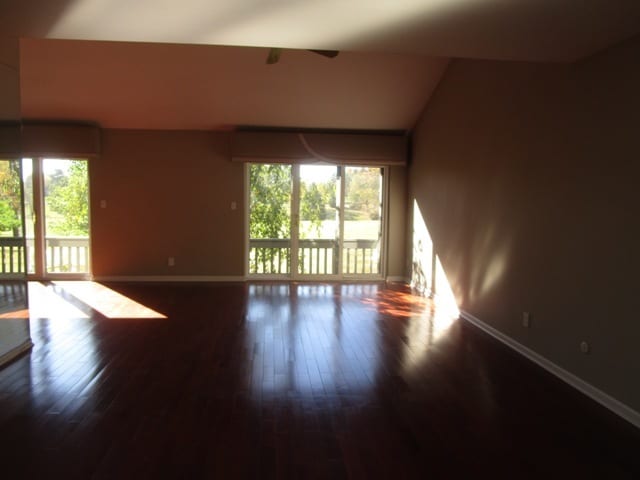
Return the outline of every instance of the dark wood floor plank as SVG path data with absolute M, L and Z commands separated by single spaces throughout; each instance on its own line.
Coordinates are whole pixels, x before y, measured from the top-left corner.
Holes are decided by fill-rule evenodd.
M 239 478 L 260 479 L 329 478 L 334 479 L 411 478 L 640 478 L 640 435 L 639 431 L 469 324 L 447 318 L 428 300 L 412 295 L 405 287 L 379 284 L 302 284 L 290 283 L 208 284 L 112 284 L 105 286 L 167 317 L 162 318 L 109 318 L 59 285 L 44 284 L 38 290 L 71 303 L 76 308 L 58 312 L 52 303 L 48 317 L 31 319 L 33 351 L 0 370 L 0 462 L 3 478 Z M 127 300 L 123 300 L 113 311 L 127 312 Z M 65 317 L 74 310 L 84 318 Z M 30 301 L 48 301 L 45 295 Z M 46 303 L 36 310 L 47 312 Z

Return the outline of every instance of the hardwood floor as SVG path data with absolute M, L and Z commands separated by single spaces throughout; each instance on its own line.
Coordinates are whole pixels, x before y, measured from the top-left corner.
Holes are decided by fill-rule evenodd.
M 359 478 L 436 479 L 463 478 L 640 478 L 640 432 L 466 322 L 449 318 L 427 301 L 411 295 L 405 288 L 376 284 L 214 284 L 180 285 L 108 284 L 110 289 L 67 285 L 63 283 L 32 286 L 32 316 L 31 325 L 34 350 L 0 370 L 0 475 L 4 478 Z

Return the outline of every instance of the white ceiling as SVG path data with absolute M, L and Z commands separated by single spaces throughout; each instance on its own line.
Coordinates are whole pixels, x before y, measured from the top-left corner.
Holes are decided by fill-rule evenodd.
M 440 77 L 448 57 L 533 61 L 574 61 L 640 32 L 640 0 L 180 0 L 0 0 L 0 30 L 5 35 L 32 39 L 22 41 L 22 95 L 24 116 L 47 118 L 85 118 L 121 128 L 214 128 L 237 124 L 286 125 L 338 128 L 410 129 Z M 266 50 L 237 46 L 341 50 L 340 56 L 331 60 L 300 51 L 285 52 L 279 65 L 265 66 Z M 93 40 L 89 43 L 53 41 L 49 39 Z M 144 42 L 141 46 L 130 43 L 102 43 L 94 41 Z M 236 46 L 229 49 L 210 45 Z
M 179 0 L 3 0 L 0 24 L 3 34 L 46 38 L 180 43 L 196 44 L 328 49 L 351 51 L 409 53 L 438 56 L 553 61 L 567 61 L 585 56 L 640 31 L 640 2 L 636 0 Z
M 278 64 L 268 65 L 264 62 L 269 50 L 264 48 L 204 46 L 165 44 L 40 40 L 22 39 L 21 44 L 21 71 L 22 111 L 25 118 L 52 119 L 89 119 L 109 128 L 158 129 L 228 129 L 238 125 L 348 129 L 405 130 L 413 126 L 446 66 L 446 60 L 412 55 L 375 54 L 342 52 L 337 58 L 330 59 L 302 50 L 284 50 Z

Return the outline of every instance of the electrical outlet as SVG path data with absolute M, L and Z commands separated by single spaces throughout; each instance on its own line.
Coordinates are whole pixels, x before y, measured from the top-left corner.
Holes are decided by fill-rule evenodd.
M 582 341 L 580 344 L 580 351 L 584 354 L 588 354 L 590 351 L 590 346 L 588 342 L 586 341 Z
M 173 257 L 168 257 L 168 262 L 167 262 L 169 267 L 171 267 L 175 266 L 175 258 Z
M 522 326 L 525 328 L 529 328 L 531 323 L 531 316 L 529 312 L 523 312 L 522 317 Z

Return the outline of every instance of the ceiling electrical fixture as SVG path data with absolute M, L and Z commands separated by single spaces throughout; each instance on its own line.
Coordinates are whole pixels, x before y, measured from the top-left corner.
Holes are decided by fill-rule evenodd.
M 282 52 L 282 48 L 271 48 L 268 55 L 266 62 L 268 64 L 274 64 L 278 62 L 280 58 Z
M 271 48 L 267 57 L 266 64 L 274 64 L 278 62 L 282 53 L 283 49 L 281 48 Z M 306 51 L 312 52 L 325 57 L 330 58 L 335 58 L 340 52 L 336 50 L 324 50 L 310 49 Z

